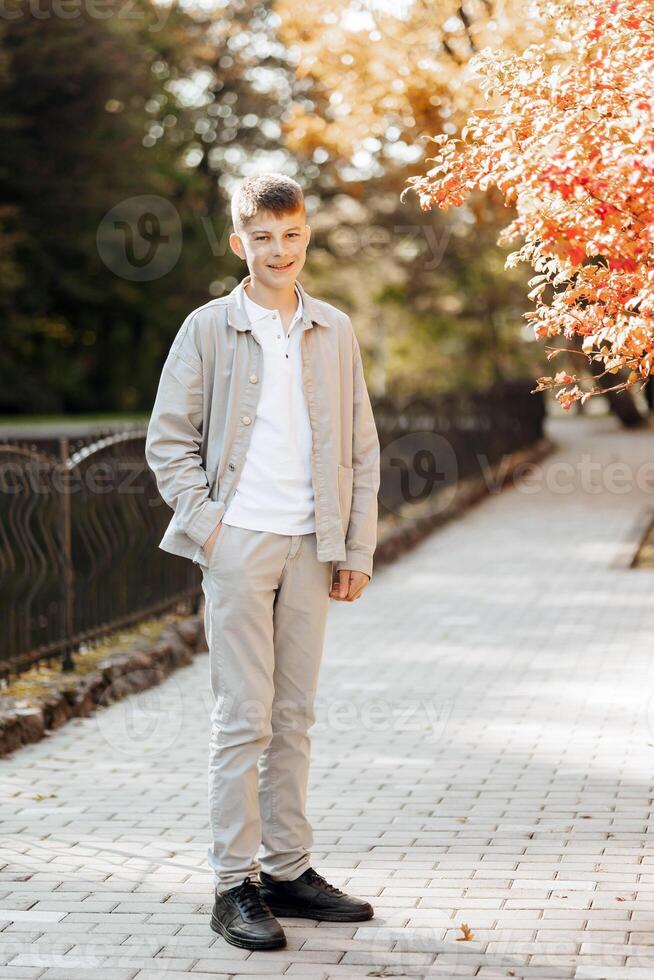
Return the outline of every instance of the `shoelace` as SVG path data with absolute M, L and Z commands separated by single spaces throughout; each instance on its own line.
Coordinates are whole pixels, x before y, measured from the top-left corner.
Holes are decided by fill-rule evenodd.
M 271 914 L 269 907 L 261 895 L 258 887 L 248 876 L 238 889 L 233 893 L 233 897 L 238 906 L 240 911 L 250 914 L 254 913 L 258 913 L 261 918 L 266 917 Z
M 335 895 L 343 896 L 345 893 L 330 883 L 323 877 L 313 869 L 308 869 L 307 877 L 310 883 L 318 885 L 324 890 Z

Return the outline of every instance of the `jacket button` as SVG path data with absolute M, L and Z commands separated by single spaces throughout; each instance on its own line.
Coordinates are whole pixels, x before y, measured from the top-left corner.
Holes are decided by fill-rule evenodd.
M 232 471 L 235 469 L 235 464 L 231 463 L 229 463 L 228 466 L 229 470 Z
M 242 420 L 243 424 L 248 425 L 251 423 L 251 418 L 246 415 L 242 417 Z
M 249 378 L 249 381 L 254 384 L 258 382 L 258 376 L 255 374 L 251 374 Z

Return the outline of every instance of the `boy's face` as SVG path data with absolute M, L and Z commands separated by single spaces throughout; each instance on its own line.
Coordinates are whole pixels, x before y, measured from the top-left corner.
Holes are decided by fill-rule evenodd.
M 251 275 L 253 279 L 270 288 L 285 286 L 294 281 L 305 263 L 306 251 L 310 238 L 310 227 L 306 223 L 304 211 L 300 209 L 293 214 L 282 216 L 266 211 L 261 211 L 240 229 L 240 234 L 232 233 L 229 240 L 232 250 L 246 261 Z

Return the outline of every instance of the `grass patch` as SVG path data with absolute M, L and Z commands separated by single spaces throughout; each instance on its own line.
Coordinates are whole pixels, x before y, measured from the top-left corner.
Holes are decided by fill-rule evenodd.
M 99 663 L 111 657 L 112 654 L 124 651 L 138 638 L 154 643 L 171 622 L 185 619 L 187 615 L 169 613 L 161 617 L 150 619 L 128 629 L 118 631 L 89 644 L 84 644 L 73 654 L 75 669 L 70 672 L 63 672 L 58 661 L 43 662 L 36 664 L 17 677 L 3 682 L 0 687 L 0 696 L 17 700 L 20 707 L 32 707 L 55 686 L 62 691 L 75 686 L 77 678 L 93 672 L 97 669 Z

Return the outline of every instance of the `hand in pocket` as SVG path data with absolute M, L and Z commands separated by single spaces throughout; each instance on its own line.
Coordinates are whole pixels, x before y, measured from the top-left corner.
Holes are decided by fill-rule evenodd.
M 216 527 L 203 545 L 203 550 L 208 562 L 210 561 L 217 539 L 223 526 L 222 520 Z

